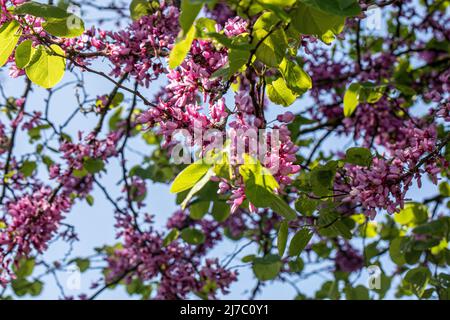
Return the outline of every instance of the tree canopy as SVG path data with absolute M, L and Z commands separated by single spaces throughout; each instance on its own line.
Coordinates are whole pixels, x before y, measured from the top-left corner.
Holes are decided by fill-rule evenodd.
M 450 139 L 450 17 L 448 0 L 216 0 L 50 1 L 0 0 L 0 90 L 0 298 L 40 297 L 51 280 L 61 289 L 57 298 L 73 298 L 57 277 L 73 266 L 80 273 L 97 275 L 89 290 L 77 293 L 74 298 L 95 299 L 107 289 L 125 288 L 129 297 L 147 299 L 225 298 L 242 279 L 240 272 L 251 271 L 252 288 L 242 295 L 252 300 L 271 290 L 274 283 L 281 283 L 292 289 L 292 299 L 382 299 L 387 298 L 450 299 L 450 187 L 449 183 Z M 80 240 L 73 217 L 83 203 L 96 208 L 98 197 L 110 203 L 108 215 L 113 221 L 117 239 L 81 256 L 71 253 Z M 149 192 L 150 185 L 168 185 L 178 208 L 175 212 L 151 212 L 146 207 L 160 194 Z M 68 248 L 61 260 L 49 259 L 45 253 L 58 242 Z M 109 84 L 109 92 L 94 91 L 90 80 Z M 224 257 L 216 251 L 231 242 L 236 249 Z M 313 291 L 304 283 L 311 278 L 316 279 Z M 162 226 L 154 221 L 168 217 Z M 56 100 L 60 91 L 67 97 Z M 90 219 L 79 214 L 75 220 Z

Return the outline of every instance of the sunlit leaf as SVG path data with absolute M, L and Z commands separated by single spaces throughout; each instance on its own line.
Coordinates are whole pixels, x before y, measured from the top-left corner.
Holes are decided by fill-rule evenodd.
M 65 53 L 58 45 L 51 45 L 50 47 L 53 52 L 47 52 L 46 50 L 42 50 L 40 55 L 36 62 L 30 64 L 26 69 L 26 73 L 29 79 L 36 84 L 44 88 L 49 88 L 53 87 L 61 81 L 63 77 L 65 72 L 66 62 L 64 57 Z
M 0 68 L 7 62 L 13 51 L 19 39 L 22 32 L 20 28 L 20 24 L 16 20 L 12 20 L 3 24 L 0 29 Z

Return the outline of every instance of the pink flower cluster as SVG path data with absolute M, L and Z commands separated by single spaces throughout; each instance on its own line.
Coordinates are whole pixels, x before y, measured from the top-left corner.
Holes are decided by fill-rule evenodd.
M 194 121 L 199 121 L 205 129 L 213 127 L 213 125 L 225 122 L 228 115 L 225 105 L 225 100 L 221 98 L 223 87 L 219 79 L 211 78 L 212 74 L 221 68 L 228 62 L 227 48 L 217 49 L 211 41 L 197 39 L 192 42 L 189 55 L 178 69 L 171 70 L 168 75 L 169 84 L 165 88 L 165 94 L 161 97 L 157 108 L 152 108 L 146 111 L 140 118 L 140 122 L 150 127 L 156 123 L 160 124 L 162 132 L 168 140 L 175 129 L 185 128 L 191 130 L 194 126 Z M 224 32 L 228 37 L 235 36 L 247 31 L 247 22 L 237 17 L 225 23 Z M 210 118 L 202 111 L 203 107 L 197 102 L 202 94 L 203 102 L 209 102 Z M 222 28 L 218 24 L 217 31 Z
M 60 164 L 55 164 L 50 167 L 50 178 L 55 179 L 62 184 L 64 193 L 69 194 L 74 193 L 80 197 L 84 197 L 91 192 L 93 180 L 92 175 L 88 173 L 83 174 L 81 177 L 75 173 L 85 170 L 84 165 L 86 160 L 90 161 L 92 160 L 107 161 L 109 158 L 117 156 L 117 144 L 122 136 L 122 132 L 111 132 L 104 140 L 97 139 L 94 133 L 91 133 L 83 139 L 81 131 L 78 139 L 83 142 L 76 143 L 65 140 L 60 144 L 60 150 L 62 153 L 62 158 L 67 162 L 67 168 L 62 171 Z
M 111 62 L 113 66 L 111 74 L 118 77 L 127 73 L 136 78 L 139 83 L 148 87 L 151 81 L 155 79 L 162 73 L 166 72 L 162 59 L 168 55 L 179 31 L 178 19 L 179 13 L 177 8 L 162 2 L 158 10 L 149 16 L 144 16 L 130 24 L 127 29 L 117 32 L 111 32 L 94 28 L 87 30 L 82 36 L 75 38 L 62 38 L 58 41 L 62 48 L 69 54 L 76 53 L 72 58 L 81 66 L 88 64 L 90 59 L 105 55 Z M 40 42 L 35 34 L 42 38 L 50 37 L 41 26 L 43 19 L 30 16 L 25 16 L 28 26 L 23 28 L 21 40 L 32 39 L 36 45 Z M 10 67 L 10 77 L 16 77 L 24 75 L 24 70 L 19 69 L 13 63 Z M 0 24 L 16 17 L 3 15 L 3 9 L 0 18 Z M 22 4 L 23 0 L 11 1 L 15 5 Z M 12 54 L 8 61 L 14 62 L 14 54 Z M 6 7 L 6 2 L 2 1 L 1 5 Z
M 165 73 L 165 69 L 161 58 L 167 57 L 179 31 L 178 19 L 179 13 L 178 9 L 174 6 L 166 5 L 164 2 L 160 4 L 160 8 L 152 14 L 147 16 L 143 16 L 139 19 L 133 22 L 124 30 L 118 32 L 114 32 L 92 29 L 85 32 L 83 36 L 71 39 L 65 39 L 64 45 L 69 51 L 86 52 L 86 55 L 76 56 L 77 62 L 83 65 L 89 61 L 87 59 L 101 55 L 106 56 L 111 62 L 113 66 L 111 74 L 117 77 L 119 77 L 127 73 L 134 77 L 142 85 L 149 86 L 150 82 L 158 77 L 161 73 Z M 89 51 L 92 49 L 96 51 Z
M 218 24 L 223 25 L 230 19 L 234 17 L 236 17 L 236 12 L 235 12 L 223 1 L 217 1 L 217 4 L 212 8 L 208 6 L 206 7 L 207 11 L 206 9 L 207 16 L 213 18 Z
M 272 129 L 277 131 L 276 139 L 272 131 L 265 130 L 266 136 L 265 145 L 261 146 L 259 136 L 254 137 L 250 135 L 245 140 L 247 150 L 248 146 L 256 143 L 259 147 L 259 158 L 262 164 L 273 173 L 273 175 L 280 185 L 280 192 L 287 185 L 292 184 L 292 176 L 300 171 L 300 166 L 296 164 L 296 155 L 299 149 L 291 140 L 289 131 L 285 123 L 290 123 L 293 119 L 293 115 L 290 111 L 278 116 L 278 120 L 283 124 L 273 126 Z M 235 98 L 235 102 L 238 113 L 229 124 L 231 131 L 230 137 L 231 143 L 231 163 L 241 164 L 242 155 L 238 154 L 238 139 L 242 139 L 241 133 L 245 134 L 248 130 L 252 130 L 256 132 L 263 126 L 262 120 L 254 115 L 254 107 L 251 98 L 242 91 L 237 92 Z M 231 193 L 229 202 L 231 206 L 231 212 L 235 212 L 245 200 L 245 188 L 242 180 L 240 178 L 235 181 L 222 180 L 219 186 L 219 194 Z M 249 210 L 256 213 L 256 209 L 250 202 Z
M 160 130 L 169 141 L 170 137 L 174 130 L 184 128 L 191 131 L 196 121 L 201 123 L 204 129 L 212 127 L 213 122 L 222 122 L 227 115 L 225 108 L 224 101 L 220 99 L 216 102 L 219 92 L 217 92 L 220 82 L 218 79 L 211 79 L 211 74 L 226 64 L 227 60 L 226 50 L 217 51 L 211 42 L 203 40 L 195 40 L 191 48 L 191 54 L 182 64 L 179 69 L 171 70 L 168 75 L 169 83 L 166 87 L 165 91 L 165 96 L 160 98 L 159 104 L 156 108 L 152 108 L 143 113 L 139 121 L 151 128 L 155 123 L 160 123 Z M 202 107 L 198 102 L 198 98 L 201 92 L 203 92 L 203 102 L 209 98 L 209 106 L 211 114 L 211 120 L 206 114 L 202 112 Z
M 70 197 L 54 195 L 51 187 L 41 187 L 35 189 L 32 193 L 23 195 L 15 201 L 9 201 L 6 205 L 7 214 L 6 219 L 6 229 L 0 229 L 0 267 L 5 270 L 9 270 L 9 266 L 13 259 L 23 256 L 27 256 L 34 250 L 38 253 L 42 253 L 47 247 L 48 243 L 57 232 L 64 214 L 71 208 L 71 202 Z M 7 254 L 14 254 L 14 258 L 7 258 Z
M 141 115 L 139 121 L 149 127 L 159 124 L 161 133 L 166 137 L 166 142 L 170 145 L 173 132 L 178 129 L 185 129 L 192 132 L 196 123 L 200 123 L 204 130 L 224 126 L 229 119 L 225 99 L 221 96 L 222 84 L 219 78 L 211 78 L 212 74 L 226 64 L 228 60 L 226 48 L 217 49 L 212 42 L 204 40 L 194 40 L 188 56 L 179 68 L 168 73 L 169 84 L 165 87 L 165 95 L 161 97 L 157 108 L 151 108 Z M 301 167 L 293 164 L 296 160 L 295 153 L 299 150 L 290 139 L 290 133 L 285 124 L 273 127 L 273 129 L 279 130 L 280 136 L 279 154 L 272 153 L 270 147 L 270 134 L 267 142 L 268 146 L 266 157 L 268 161 L 263 165 L 277 173 L 275 176 L 283 186 L 292 182 L 289 176 L 298 172 Z M 244 88 L 235 95 L 235 104 L 237 112 L 233 116 L 233 120 L 228 121 L 228 125 L 235 133 L 239 130 L 245 131 L 251 129 L 257 130 L 262 128 L 263 121 L 255 115 L 255 109 L 252 100 L 245 89 L 247 85 L 243 84 Z M 235 36 L 247 31 L 247 22 L 237 17 L 226 22 L 223 28 L 224 33 L 229 37 Z M 232 188 L 228 186 L 226 191 L 232 191 L 230 200 L 233 213 L 242 204 L 245 198 L 242 181 Z M 204 103 L 208 102 L 209 116 L 203 112 L 203 108 L 198 102 L 201 93 Z M 293 113 L 287 113 L 278 120 L 289 124 L 293 119 Z M 229 181 L 222 181 L 222 186 L 228 185 Z M 232 150 L 236 146 L 232 136 Z M 255 207 L 250 204 L 252 211 L 256 211 Z M 218 30 L 223 29 L 217 25 Z
M 427 123 L 413 116 L 408 107 L 408 98 L 395 83 L 389 82 L 380 100 L 374 104 L 360 103 L 352 117 L 344 118 L 342 106 L 343 90 L 352 82 L 362 83 L 367 82 L 379 85 L 398 76 L 407 78 L 411 73 L 399 74 L 399 69 L 405 67 L 402 54 L 411 53 L 412 59 L 417 59 L 418 65 L 430 63 L 446 56 L 445 52 L 428 46 L 426 34 L 432 32 L 438 41 L 446 41 L 448 32 L 441 24 L 450 18 L 438 10 L 423 19 L 412 22 L 411 27 L 417 37 L 413 40 L 399 37 L 385 41 L 377 52 L 368 54 L 362 53 L 357 63 L 344 56 L 331 57 L 331 51 L 312 41 L 302 41 L 303 48 L 307 54 L 305 67 L 315 83 L 311 92 L 317 105 L 309 109 L 312 118 L 318 121 L 342 124 L 336 128 L 336 133 L 352 136 L 355 141 L 362 140 L 361 145 L 382 155 L 374 159 L 370 168 L 348 165 L 337 175 L 335 188 L 347 194 L 347 196 L 336 195 L 351 205 L 361 206 L 364 213 L 371 217 L 376 215 L 377 210 L 384 209 L 391 213 L 398 211 L 404 205 L 406 193 L 414 181 L 421 187 L 421 177 L 427 173 L 436 184 L 439 172 L 448 165 L 443 158 L 435 154 L 438 142 L 436 131 L 436 124 L 431 122 L 437 118 L 448 119 L 448 94 L 450 74 L 449 70 L 425 72 L 413 72 L 419 77 L 407 82 L 412 90 L 422 94 L 426 102 L 437 103 L 441 106 L 437 110 L 431 109 L 430 114 L 431 120 Z M 406 17 L 420 17 L 412 1 L 402 1 L 402 14 Z M 344 81 L 341 90 L 336 90 L 336 74 Z M 348 28 L 356 28 L 355 21 L 348 20 Z M 431 154 L 429 159 L 418 168 L 420 161 Z M 422 83 L 427 83 L 427 88 L 424 94 Z M 412 53 L 404 48 L 412 48 Z M 397 90 L 397 96 L 392 96 Z
M 7 152 L 9 142 L 9 138 L 6 134 L 5 130 L 5 126 L 0 120 L 0 155 L 1 155 L 6 152 Z
M 436 113 L 436 116 L 439 118 L 443 118 L 445 122 L 450 122 L 450 102 L 445 102 L 439 107 Z
M 360 253 L 356 250 L 347 242 L 343 247 L 340 247 L 337 251 L 335 259 L 336 270 L 349 273 L 357 271 L 363 268 L 364 264 L 364 259 Z
M 437 135 L 434 126 L 430 126 L 423 129 L 418 129 L 413 122 L 407 122 L 405 126 L 398 129 L 401 136 L 395 143 L 391 144 L 388 159 L 380 158 L 375 158 L 370 168 L 363 167 L 352 165 L 346 165 L 343 173 L 340 173 L 337 182 L 337 189 L 346 191 L 350 194 L 343 199 L 344 202 L 349 202 L 361 204 L 364 213 L 372 218 L 375 217 L 377 209 L 384 209 L 391 213 L 397 212 L 401 208 L 403 208 L 406 193 L 412 184 L 414 178 L 421 187 L 421 177 L 424 172 L 428 173 L 432 179 L 434 183 L 437 183 L 437 175 L 441 170 L 438 166 L 438 162 L 432 158 L 426 161 L 424 169 L 415 168 L 421 160 L 428 155 L 433 153 L 436 147 Z
M 164 67 L 162 58 L 168 55 L 179 31 L 178 18 L 179 12 L 177 8 L 173 6 L 166 6 L 162 4 L 159 10 L 151 15 L 141 17 L 139 20 L 135 21 L 125 30 L 118 32 L 109 32 L 105 34 L 109 43 L 105 43 L 108 57 L 114 66 L 112 74 L 118 77 L 126 73 L 128 73 L 136 78 L 141 84 L 145 84 L 148 88 L 150 82 L 164 72 Z M 96 43 L 97 49 L 103 50 L 101 43 Z
M 8 2 L 15 6 L 19 5 L 27 1 L 28 0 L 0 0 L 0 24 L 4 23 L 7 19 L 11 16 L 8 10 L 9 5 Z
M 105 280 L 110 281 L 125 275 L 125 281 L 130 281 L 136 274 L 143 282 L 160 276 L 156 299 L 185 299 L 190 292 L 202 292 L 208 283 L 214 283 L 215 289 L 204 293 L 211 298 L 215 298 L 218 289 L 225 293 L 230 284 L 236 280 L 237 274 L 221 267 L 217 260 L 206 259 L 203 266 L 201 258 L 220 236 L 217 230 L 219 224 L 204 220 L 196 222 L 190 221 L 184 212 L 179 211 L 174 214 L 167 224 L 168 228 L 180 228 L 200 226 L 205 236 L 205 242 L 198 246 L 187 245 L 177 239 L 164 248 L 161 235 L 157 233 L 150 227 L 145 231 L 137 231 L 133 224 L 133 220 L 129 215 L 125 216 L 118 215 L 116 227 L 120 230 L 117 236 L 123 238 L 123 248 L 116 249 L 113 255 L 109 256 L 107 260 L 111 271 Z M 146 217 L 146 223 L 151 224 L 151 217 Z

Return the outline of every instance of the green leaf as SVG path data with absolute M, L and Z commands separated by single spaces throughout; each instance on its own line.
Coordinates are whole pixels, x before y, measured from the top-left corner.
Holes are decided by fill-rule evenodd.
M 245 182 L 248 180 L 253 179 L 253 183 L 254 183 L 262 187 L 271 192 L 280 187 L 278 183 L 268 169 L 262 166 L 259 160 L 253 158 L 247 154 L 244 154 L 244 164 L 240 166 L 239 171 Z
M 273 32 L 268 36 L 268 32 L 264 30 L 256 30 L 254 34 L 254 38 L 253 45 L 258 46 L 255 54 L 256 58 L 265 64 L 270 67 L 277 67 L 281 62 L 285 55 L 287 44 L 286 36 L 283 30 L 278 30 Z
M 203 218 L 208 211 L 210 206 L 210 201 L 196 201 L 189 206 L 190 218 L 194 219 L 195 220 L 199 220 Z
M 387 276 L 386 276 L 384 272 L 382 272 L 380 276 L 380 289 L 375 289 L 377 288 L 371 289 L 374 291 L 378 293 L 379 294 L 379 298 L 382 299 L 384 298 L 386 294 L 389 290 L 391 286 L 391 278 Z
M 437 255 L 442 252 L 445 252 L 448 246 L 448 243 L 446 239 L 442 239 L 437 245 L 432 247 L 431 249 L 431 253 L 434 255 Z
M 420 259 L 422 253 L 420 250 L 416 250 L 416 248 L 420 248 L 422 246 L 427 247 L 426 244 L 426 240 L 425 243 L 420 244 L 419 241 L 406 241 L 404 245 L 404 249 L 405 253 L 404 257 L 405 257 L 406 264 L 413 265 L 417 264 Z
M 278 233 L 277 244 L 279 256 L 282 257 L 284 254 L 286 248 L 288 236 L 288 222 L 285 220 L 283 220 L 280 225 Z
M 30 66 L 38 61 L 40 58 L 44 49 L 43 50 L 43 46 L 39 46 L 36 48 L 32 47 L 31 50 L 31 58 L 26 67 L 25 68 Z
M 115 131 L 118 129 L 118 125 L 121 120 L 122 120 L 122 116 L 123 108 L 119 106 L 111 116 L 108 122 L 110 131 Z M 138 175 L 144 179 L 150 179 L 149 173 L 147 169 L 147 171 L 141 167 L 138 167 L 141 169 L 135 169 L 134 171 L 134 175 Z
M 386 87 L 386 85 L 376 85 L 370 82 L 366 82 L 361 84 L 361 86 L 359 98 L 359 102 L 366 102 L 372 104 L 373 104 L 379 101 L 382 97 L 385 91 Z
M 123 102 L 124 98 L 124 94 L 121 92 L 116 92 L 116 93 L 112 99 L 111 102 L 111 107 L 116 107 L 120 105 Z
M 198 192 L 209 182 L 211 177 L 215 175 L 213 168 L 210 168 L 204 175 L 191 189 L 182 203 L 181 206 L 183 210 L 185 209 L 188 203 L 194 195 Z
M 35 259 L 33 258 L 28 259 L 24 258 L 21 258 L 16 266 L 14 263 L 13 270 L 15 274 L 18 278 L 24 278 L 30 276 L 33 272 L 35 265 Z
M 203 159 L 201 159 L 191 164 L 178 174 L 178 175 L 173 182 L 171 187 L 170 192 L 177 193 L 190 189 L 199 182 L 200 179 L 208 172 L 212 165 L 204 163 Z
M 36 162 L 32 161 L 24 161 L 22 164 L 21 168 L 20 166 L 20 171 L 25 177 L 29 177 L 32 176 L 37 167 L 37 166 Z
M 300 95 L 304 93 L 308 90 L 312 88 L 312 80 L 310 76 L 298 65 L 294 62 L 286 58 L 280 64 L 279 68 L 288 87 L 290 89 L 296 93 L 296 94 Z
M 62 37 L 71 38 L 80 36 L 84 31 L 84 21 L 79 17 L 61 8 L 55 6 L 29 1 L 15 8 L 14 13 L 20 15 L 28 14 L 37 17 L 44 18 L 45 22 L 41 26 L 49 33 L 58 37 Z
M 15 279 L 11 282 L 11 286 L 14 292 L 17 296 L 21 297 L 27 294 L 29 294 L 32 296 L 37 296 L 41 294 L 43 288 L 43 284 L 40 280 L 36 280 L 33 282 L 28 281 L 24 278 L 17 278 L 19 279 Z
M 295 219 L 296 213 L 285 201 L 278 196 L 269 191 L 265 188 L 255 183 L 253 179 L 249 179 L 245 185 L 245 193 L 247 198 L 251 203 L 257 207 L 262 208 L 271 208 L 275 212 L 281 215 L 289 220 Z
M 166 247 L 169 245 L 179 237 L 180 233 L 178 229 L 172 229 L 166 236 L 163 241 L 163 246 Z
M 296 1 L 297 0 L 258 0 L 259 3 L 264 4 L 268 4 L 277 6 L 284 7 L 292 6 Z
M 321 10 L 315 6 L 310 4 L 306 4 L 302 2 L 299 2 L 298 7 L 291 14 L 291 25 L 296 31 L 302 34 L 311 35 L 321 37 L 324 35 L 328 36 L 324 39 L 328 43 L 335 37 L 333 36 L 342 32 L 345 22 L 345 17 L 340 16 L 328 13 Z
M 327 44 L 331 44 L 336 38 L 336 35 L 340 33 L 340 31 L 327 30 L 324 34 L 320 35 L 320 40 Z
M 357 0 L 332 0 L 334 1 L 326 0 L 299 0 L 300 2 L 310 6 L 312 6 L 324 12 L 339 16 L 347 17 L 356 16 L 361 13 L 361 9 L 359 5 Z
M 23 278 L 20 278 L 12 280 L 11 285 L 12 288 L 15 294 L 19 297 L 21 297 L 27 294 L 28 293 L 28 289 L 30 285 L 30 282 Z
M 368 167 L 372 164 L 373 157 L 369 149 L 365 148 L 358 147 L 349 148 L 346 152 L 345 162 L 350 163 L 356 165 Z
M 20 28 L 20 24 L 16 20 L 12 20 L 5 23 L 1 26 L 0 31 L 0 67 L 6 64 L 14 49 L 23 31 Z
M 360 93 L 361 85 L 357 83 L 352 83 L 347 90 L 344 96 L 344 116 L 346 117 L 350 117 L 354 112 L 359 104 L 359 97 Z
M 440 240 L 438 239 L 428 239 L 424 240 L 418 240 L 413 242 L 413 247 L 414 251 L 419 251 L 419 252 L 416 253 L 417 260 L 420 256 L 420 251 L 426 250 L 430 249 L 439 245 L 440 244 Z M 415 264 L 416 261 L 413 262 L 415 263 L 407 263 L 410 264 Z
M 94 204 L 94 197 L 91 195 L 87 195 L 86 197 L 86 201 L 88 204 L 88 205 L 92 207 Z
M 39 296 L 41 293 L 43 289 L 43 282 L 39 281 L 41 280 L 36 280 L 29 286 L 28 291 L 31 296 Z
M 298 273 L 302 271 L 304 268 L 304 264 L 303 260 L 299 257 L 294 260 L 288 262 L 289 267 L 289 271 L 294 273 Z
M 346 295 L 346 299 L 349 300 L 368 300 L 370 299 L 368 290 L 365 286 L 361 285 L 359 285 L 355 287 L 354 288 L 349 285 L 345 287 L 344 291 Z
M 326 281 L 322 286 L 320 290 L 316 292 L 316 296 L 315 294 L 316 299 L 324 299 L 328 298 L 330 299 L 337 300 L 340 298 L 340 294 L 338 281 L 334 280 L 335 281 Z
M 241 69 L 248 61 L 250 55 L 250 51 L 246 50 L 235 49 L 231 48 L 233 49 L 229 49 L 228 55 L 229 61 L 229 75 L 231 76 L 233 75 Z
M 231 178 L 232 173 L 231 172 L 232 168 L 230 163 L 228 154 L 226 153 L 227 152 L 223 153 L 218 161 L 215 161 L 214 166 L 214 171 L 216 176 L 230 180 Z
M 44 29 L 51 35 L 59 37 L 72 38 L 80 36 L 84 33 L 85 29 L 83 20 L 75 15 L 73 15 L 66 18 L 47 18 L 45 22 L 42 25 Z
M 56 4 L 56 6 L 64 10 L 67 10 L 69 8 L 70 4 L 70 0 L 58 0 Z
M 352 234 L 351 230 L 354 225 L 354 221 L 349 218 L 344 220 L 332 207 L 321 209 L 318 222 L 319 227 L 318 231 L 320 235 L 331 238 L 341 236 L 347 239 L 352 239 Z
M 302 229 L 295 234 L 290 243 L 289 250 L 289 256 L 294 257 L 295 257 L 299 256 L 304 249 L 312 238 L 313 234 L 309 229 Z
M 195 25 L 197 32 L 198 37 L 207 38 L 208 38 L 213 34 L 218 36 L 222 39 L 226 38 L 226 39 L 231 41 L 230 39 L 223 34 L 219 33 L 216 33 L 216 29 L 215 27 L 217 23 L 215 20 L 203 17 L 200 18 L 199 17 L 195 23 Z
M 414 89 L 409 86 L 400 84 L 395 84 L 395 88 L 399 90 L 400 92 L 406 96 L 413 96 L 417 94 L 417 93 Z
M 332 192 L 334 179 L 336 174 L 336 170 L 337 164 L 335 161 L 331 161 L 324 165 L 320 165 L 314 168 L 311 172 L 310 177 L 310 181 L 313 193 L 318 196 L 322 197 L 330 195 Z
M 317 208 L 319 201 L 315 199 L 313 199 L 305 195 L 302 195 L 296 200 L 295 205 L 296 210 L 300 213 L 305 216 L 311 216 Z
M 25 40 L 18 45 L 15 52 L 15 60 L 16 66 L 20 69 L 24 69 L 29 63 L 31 59 L 32 53 L 32 40 Z
M 180 65 L 188 53 L 195 36 L 196 31 L 195 27 L 191 27 L 191 29 L 187 33 L 185 38 L 180 38 L 175 44 L 170 53 L 169 58 L 169 66 L 172 70 L 173 69 Z
M 418 297 L 421 298 L 431 277 L 431 273 L 429 269 L 425 267 L 417 267 L 419 268 L 412 269 L 408 271 L 403 280 L 403 283 L 410 288 L 413 293 Z
M 427 206 L 419 203 L 410 202 L 406 204 L 402 210 L 394 215 L 394 220 L 401 225 L 407 225 L 413 227 L 424 222 L 428 219 L 428 210 Z
M 450 187 L 449 183 L 444 181 L 445 182 L 440 183 L 439 188 L 440 195 L 444 197 L 450 197 Z
M 436 220 L 420 225 L 413 229 L 414 234 L 425 234 L 442 235 L 447 231 L 448 227 L 448 221 L 444 220 L 446 218 L 443 218 Z
M 277 67 L 281 62 L 284 59 L 287 47 L 287 38 L 285 33 L 281 28 L 277 27 L 279 20 L 273 12 L 267 12 L 262 14 L 254 24 L 253 42 L 252 43 L 254 46 L 258 46 L 255 54 L 256 58 L 271 67 Z M 274 31 L 270 31 L 274 28 L 278 28 Z
M 212 73 L 210 78 L 213 79 L 219 78 L 220 77 L 224 79 L 229 79 L 231 76 L 230 67 L 229 63 L 227 63 L 221 68 Z
M 263 167 L 259 161 L 252 159 L 249 155 L 245 154 L 244 156 L 245 164 L 240 166 L 239 171 L 244 180 L 245 186 L 245 193 L 248 200 L 257 207 L 264 208 L 270 208 L 277 213 L 285 217 L 286 219 L 291 220 L 296 217 L 296 212 L 281 198 L 272 192 L 280 187 L 268 169 Z
M 82 258 L 78 258 L 74 260 L 78 268 L 79 268 L 80 272 L 84 272 L 89 269 L 90 265 L 90 261 L 91 260 Z
M 50 46 L 53 51 L 60 56 L 55 55 L 44 50 L 42 50 L 40 55 L 36 62 L 29 65 L 26 69 L 26 73 L 29 79 L 36 84 L 44 88 L 50 88 L 54 86 L 61 81 L 64 75 L 66 65 L 65 58 L 61 57 L 65 55 L 65 52 L 57 45 L 52 45 Z
M 359 226 L 359 229 L 362 237 L 368 239 L 376 237 L 378 234 L 378 226 L 377 222 L 373 221 L 369 221 Z
M 149 14 L 152 10 L 149 0 L 132 0 L 129 7 L 131 19 L 135 21 L 140 19 L 143 16 L 145 16 Z
M 94 174 L 100 172 L 104 169 L 105 165 L 102 159 L 95 159 L 89 158 L 84 161 L 84 169 L 85 169 L 89 172 L 87 173 Z
M 88 171 L 84 168 L 81 170 L 73 170 L 73 171 L 72 175 L 77 178 L 83 178 L 87 176 L 88 175 Z
M 366 82 L 362 84 L 356 83 L 352 83 L 347 90 L 344 96 L 344 116 L 349 117 L 353 114 L 360 102 L 361 103 L 369 103 L 373 104 L 380 100 L 386 88 L 386 85 L 381 85 L 377 86 L 370 82 Z
M 231 38 L 222 33 L 215 32 L 215 26 L 216 22 L 213 20 L 213 30 L 205 34 L 204 37 L 212 39 L 218 42 L 222 45 L 229 49 L 233 49 L 246 51 L 250 51 L 253 47 L 249 42 L 249 35 L 246 33 L 239 35 L 231 37 Z M 210 28 L 210 25 L 204 26 L 203 20 L 207 18 L 201 18 L 196 21 L 196 27 L 198 31 L 200 27 L 201 28 Z M 200 29 L 199 34 L 205 31 L 200 31 L 203 29 Z
M 226 202 L 222 201 L 215 201 L 213 205 L 212 211 L 211 213 L 215 220 L 219 222 L 223 222 L 227 220 L 230 214 L 230 207 Z
M 391 258 L 394 263 L 400 266 L 404 265 L 406 262 L 405 258 L 404 245 L 407 240 L 405 237 L 400 237 L 393 240 L 392 240 L 390 245 L 389 248 L 389 254 Z
M 145 291 L 146 287 L 143 283 L 141 279 L 137 278 L 134 278 L 127 284 L 126 289 L 127 293 L 131 295 L 138 294 L 139 294 L 144 291 Z
M 267 93 L 270 100 L 275 103 L 286 107 L 291 105 L 298 97 L 288 88 L 284 79 L 281 77 L 267 85 Z
M 204 243 L 205 239 L 205 235 L 199 230 L 192 228 L 186 228 L 182 230 L 181 234 L 181 238 L 188 243 L 194 245 L 198 245 Z
M 250 255 L 245 256 L 240 260 L 244 263 L 248 263 L 253 262 L 256 257 L 256 256 L 252 254 Z
M 179 18 L 179 22 L 182 30 L 184 34 L 187 34 L 192 26 L 197 16 L 204 4 L 204 1 L 182 0 L 181 1 L 181 10 Z
M 282 267 L 282 263 L 278 255 L 268 255 L 262 258 L 255 258 L 253 261 L 253 265 L 252 267 L 255 275 L 258 279 L 262 281 L 266 281 L 275 279 L 278 275 Z
M 29 14 L 30 15 L 47 19 L 48 18 L 66 18 L 71 15 L 71 14 L 64 10 L 58 7 L 46 4 L 43 4 L 32 1 L 22 4 L 14 9 L 14 14 L 19 15 Z
M 59 7 L 46 4 L 43 4 L 31 1 L 32 2 L 27 2 L 15 8 L 14 13 L 20 15 L 28 14 L 37 17 L 45 18 L 45 22 L 42 25 L 47 32 L 55 36 L 68 38 L 80 36 L 84 31 L 84 23 L 82 19 L 75 15 Z

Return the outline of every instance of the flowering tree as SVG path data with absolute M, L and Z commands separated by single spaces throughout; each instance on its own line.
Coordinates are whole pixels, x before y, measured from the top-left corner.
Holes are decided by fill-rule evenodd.
M 51 1 L 0 0 L 0 64 L 12 80 L 1 80 L 0 153 L 0 298 L 41 295 L 50 274 L 61 288 L 60 298 L 70 298 L 58 280 L 58 274 L 75 265 L 80 272 L 98 272 L 98 280 L 78 298 L 94 299 L 107 289 L 126 287 L 127 294 L 146 299 L 220 298 L 231 292 L 242 268 L 252 270 L 254 285 L 246 297 L 255 298 L 277 281 L 292 287 L 296 299 L 377 299 L 410 296 L 426 299 L 450 299 L 450 257 L 449 176 L 450 146 L 450 30 L 449 1 L 370 0 L 199 0 L 165 1 L 135 0 L 129 2 Z M 55 241 L 77 246 L 76 226 L 65 222 L 82 201 L 96 207 L 94 196 L 109 200 L 118 239 L 81 257 L 73 257 L 70 249 L 62 260 L 49 261 L 44 253 Z M 179 208 L 161 229 L 145 206 L 156 195 L 146 192 L 150 183 L 170 184 Z M 65 88 L 74 88 L 77 105 L 55 108 L 53 96 Z M 84 80 L 87 75 L 110 83 L 110 92 L 92 92 Z M 224 258 L 213 252 L 226 241 L 236 242 L 236 250 Z M 71 125 L 79 115 L 96 121 L 87 132 Z M 316 293 L 307 290 L 303 281 L 320 273 Z M 25 87 L 21 96 L 8 95 L 6 84 Z M 111 174 L 120 187 L 120 196 L 113 196 L 116 185 L 101 180 Z M 361 281 L 365 271 L 373 272 L 369 287 Z M 27 144 L 32 151 L 21 154 L 17 144 Z M 42 95 L 41 106 L 31 102 L 31 95 Z M 138 153 L 129 146 L 137 141 L 142 144 Z

